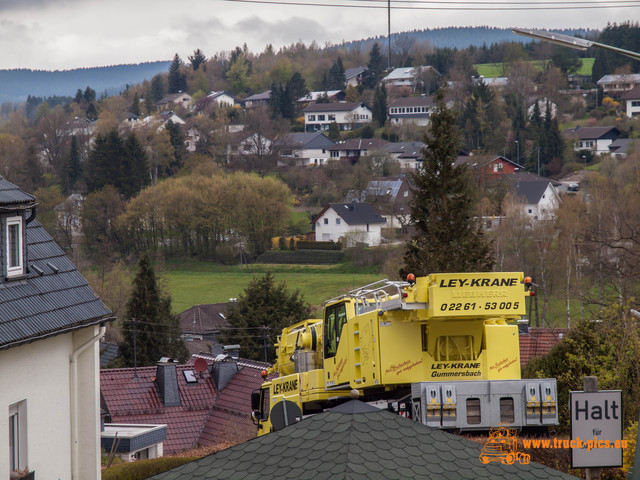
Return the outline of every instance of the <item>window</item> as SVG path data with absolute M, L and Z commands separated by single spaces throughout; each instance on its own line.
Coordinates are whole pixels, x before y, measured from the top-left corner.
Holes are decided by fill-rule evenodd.
M 339 151 L 331 151 L 330 154 L 331 158 L 339 158 Z
M 324 337 L 325 347 L 325 358 L 330 358 L 336 355 L 342 329 L 347 320 L 345 303 L 328 306 L 325 310 L 325 333 Z
M 635 100 L 631 102 L 631 106 L 634 107 L 640 107 L 640 100 Z
M 336 225 L 340 225 L 341 224 L 341 220 L 340 218 L 336 218 Z
M 316 120 L 316 116 L 314 115 L 308 115 L 308 121 L 314 121 Z
M 27 451 L 27 431 L 26 400 L 18 403 L 14 404 L 9 407 L 9 463 L 11 472 L 18 470 L 24 470 L 28 466 Z
M 335 114 L 328 114 L 328 120 L 331 121 L 335 121 L 336 117 L 335 119 Z
M 7 276 L 23 275 L 23 250 L 22 227 L 22 217 L 11 217 L 6 219 L 7 257 Z
M 500 400 L 500 423 L 514 423 L 514 402 L 513 398 L 509 397 L 501 397 Z
M 324 218 L 324 224 L 327 225 L 328 225 L 329 222 L 328 218 Z
M 317 121 L 325 121 L 325 115 L 318 115 L 317 119 L 319 120 Z
M 476 425 L 481 423 L 481 407 L 479 398 L 469 398 L 466 400 L 467 418 L 467 423 L 470 425 Z

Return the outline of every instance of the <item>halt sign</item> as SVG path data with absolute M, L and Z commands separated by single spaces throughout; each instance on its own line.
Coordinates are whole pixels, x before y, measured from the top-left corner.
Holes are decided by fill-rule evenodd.
M 620 390 L 590 392 L 570 391 L 571 437 L 571 462 L 573 468 L 586 467 L 617 467 L 622 466 L 622 396 Z

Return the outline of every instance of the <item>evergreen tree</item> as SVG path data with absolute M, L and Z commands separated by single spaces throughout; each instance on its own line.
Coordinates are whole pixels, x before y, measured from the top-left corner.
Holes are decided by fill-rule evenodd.
M 87 118 L 92 121 L 96 121 L 98 118 L 98 113 L 94 103 L 90 102 L 88 107 L 85 113 Z
M 191 64 L 193 71 L 197 71 L 201 65 L 205 63 L 207 59 L 203 52 L 199 49 L 195 49 L 193 56 L 189 56 L 188 58 L 191 63 Z M 203 66 L 203 70 L 205 69 Z
M 94 192 L 100 190 L 107 185 L 114 185 L 121 194 L 128 198 L 135 196 L 141 188 L 149 183 L 148 164 L 146 153 L 134 134 L 130 135 L 124 143 L 119 136 L 116 128 L 106 134 L 97 136 L 93 146 L 90 151 L 86 167 L 86 179 L 89 192 Z
M 182 61 L 177 53 L 176 53 L 168 71 L 168 92 L 171 94 L 180 92 L 186 90 L 186 75 L 182 71 Z
M 170 121 L 166 123 L 166 128 L 169 133 L 170 142 L 174 150 L 174 158 L 170 163 L 165 173 L 168 175 L 173 175 L 183 166 L 186 153 L 184 143 L 184 136 L 182 133 L 179 125 Z
M 140 116 L 141 112 L 140 107 L 140 100 L 137 92 L 136 92 L 133 97 L 131 109 L 131 113 L 137 116 Z
M 164 83 L 162 76 L 158 74 L 153 77 L 151 83 L 150 98 L 154 104 L 158 102 L 164 97 L 166 91 Z
M 248 359 L 273 361 L 275 357 L 274 345 L 283 327 L 288 326 L 308 318 L 311 310 L 299 290 L 289 291 L 284 282 L 277 284 L 272 274 L 268 272 L 263 276 L 252 280 L 236 302 L 230 304 L 227 313 L 227 318 L 230 328 L 223 336 L 223 341 L 228 344 L 241 344 L 241 356 Z M 265 360 L 265 343 L 267 347 L 267 357 Z
M 382 85 L 378 85 L 375 90 L 373 108 L 372 117 L 373 121 L 377 122 L 379 126 L 384 126 L 386 122 L 387 118 L 387 94 L 386 87 Z
M 370 52 L 369 61 L 367 65 L 367 69 L 364 73 L 363 78 L 363 85 L 367 88 L 372 89 L 376 87 L 385 71 L 386 67 L 385 59 L 382 54 L 379 44 L 375 42 Z
M 269 107 L 271 114 L 271 118 L 277 118 L 282 116 L 281 101 L 281 85 L 274 80 L 271 85 L 271 94 L 269 100 Z
M 135 354 L 137 366 L 149 366 L 154 365 L 163 357 L 169 357 L 184 362 L 188 359 L 189 354 L 181 335 L 178 317 L 171 313 L 171 297 L 162 293 L 157 283 L 154 271 L 149 258 L 146 254 L 139 262 L 139 268 L 133 283 L 133 290 L 128 302 L 126 313 L 122 326 L 124 340 L 119 346 L 119 354 L 125 366 L 130 367 L 134 365 L 134 333 L 135 335 Z
M 80 161 L 80 153 L 77 138 L 74 134 L 71 139 L 71 143 L 70 150 L 65 160 L 64 174 L 66 178 L 64 183 L 65 191 L 67 195 L 73 192 L 76 183 L 81 176 L 82 172 L 82 169 Z
M 328 127 L 327 135 L 331 140 L 336 141 L 340 138 L 340 128 L 336 121 L 329 123 L 329 129 Z
M 640 52 L 640 26 L 638 22 L 628 21 L 620 24 L 608 24 L 600 34 L 597 41 L 600 43 L 635 52 Z M 592 81 L 594 84 L 605 75 L 614 73 L 617 69 L 625 65 L 629 64 L 631 73 L 636 73 L 640 72 L 640 61 L 631 59 L 616 52 L 601 48 L 595 48 L 595 57 L 592 69 Z
M 446 272 L 490 271 L 494 263 L 491 241 L 486 240 L 475 208 L 476 197 L 465 165 L 454 166 L 459 148 L 460 133 L 457 129 L 455 114 L 444 104 L 444 94 L 441 89 L 436 96 L 437 106 L 430 119 L 430 126 L 425 139 L 424 160 L 418 171 L 413 175 L 414 193 L 410 206 L 411 216 L 415 226 L 415 234 L 406 246 L 403 273 L 413 273 L 417 275 Z
M 325 85 L 324 85 L 327 90 L 341 90 L 345 88 L 346 83 L 345 70 L 342 61 L 339 56 L 338 58 L 333 64 L 329 71 L 328 75 L 326 76 Z
M 78 104 L 82 103 L 84 99 L 82 90 L 80 89 L 78 89 L 74 98 L 74 103 L 78 103 Z
M 90 103 L 95 102 L 96 98 L 96 94 L 95 90 L 94 90 L 88 86 L 87 86 L 84 92 L 83 97 L 85 101 L 85 102 Z

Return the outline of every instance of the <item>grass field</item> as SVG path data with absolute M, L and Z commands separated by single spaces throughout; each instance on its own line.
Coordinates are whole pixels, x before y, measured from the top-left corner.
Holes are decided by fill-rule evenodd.
M 315 311 L 324 301 L 347 291 L 383 278 L 381 274 L 374 273 L 371 269 L 359 269 L 347 267 L 343 265 L 315 266 L 292 266 L 255 264 L 241 271 L 240 266 L 230 267 L 198 262 L 194 263 L 168 264 L 165 270 L 159 273 L 172 297 L 173 312 L 179 313 L 194 305 L 210 303 L 222 303 L 239 296 L 254 277 L 262 275 L 268 271 L 272 272 L 277 282 L 285 281 L 290 290 L 299 289 Z
M 490 64 L 477 64 L 473 66 L 478 70 L 478 74 L 483 76 L 486 78 L 492 78 L 499 77 L 504 75 L 504 68 L 502 63 L 494 63 Z M 583 58 L 581 67 L 577 74 L 582 75 L 591 75 L 594 61 L 594 58 Z M 534 61 L 532 62 L 537 69 L 542 70 L 545 64 L 541 61 Z

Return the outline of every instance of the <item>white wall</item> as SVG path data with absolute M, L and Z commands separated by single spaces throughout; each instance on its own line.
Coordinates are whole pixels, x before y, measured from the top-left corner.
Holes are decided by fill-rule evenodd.
M 3 436 L 0 442 L 0 478 L 8 478 L 9 469 L 8 422 L 8 406 L 26 400 L 27 417 L 28 467 L 36 472 L 36 479 L 71 480 L 71 471 L 70 356 L 75 343 L 77 347 L 97 331 L 97 327 L 90 327 L 74 334 L 67 334 L 0 351 L 0 431 Z M 98 347 L 94 346 L 80 355 L 78 375 L 80 380 L 79 403 L 80 407 L 79 428 L 79 460 L 80 464 L 79 479 L 94 480 L 99 479 L 99 382 L 97 378 Z
M 321 218 L 316 220 L 316 241 L 332 241 L 336 242 L 344 238 L 347 246 L 353 246 L 357 243 L 365 243 L 371 245 L 379 245 L 381 242 L 381 224 L 369 224 L 369 231 L 367 231 L 367 225 L 347 225 L 345 221 L 330 207 Z M 328 224 L 324 223 L 324 218 L 328 219 Z M 340 219 L 340 224 L 336 224 L 336 219 Z

